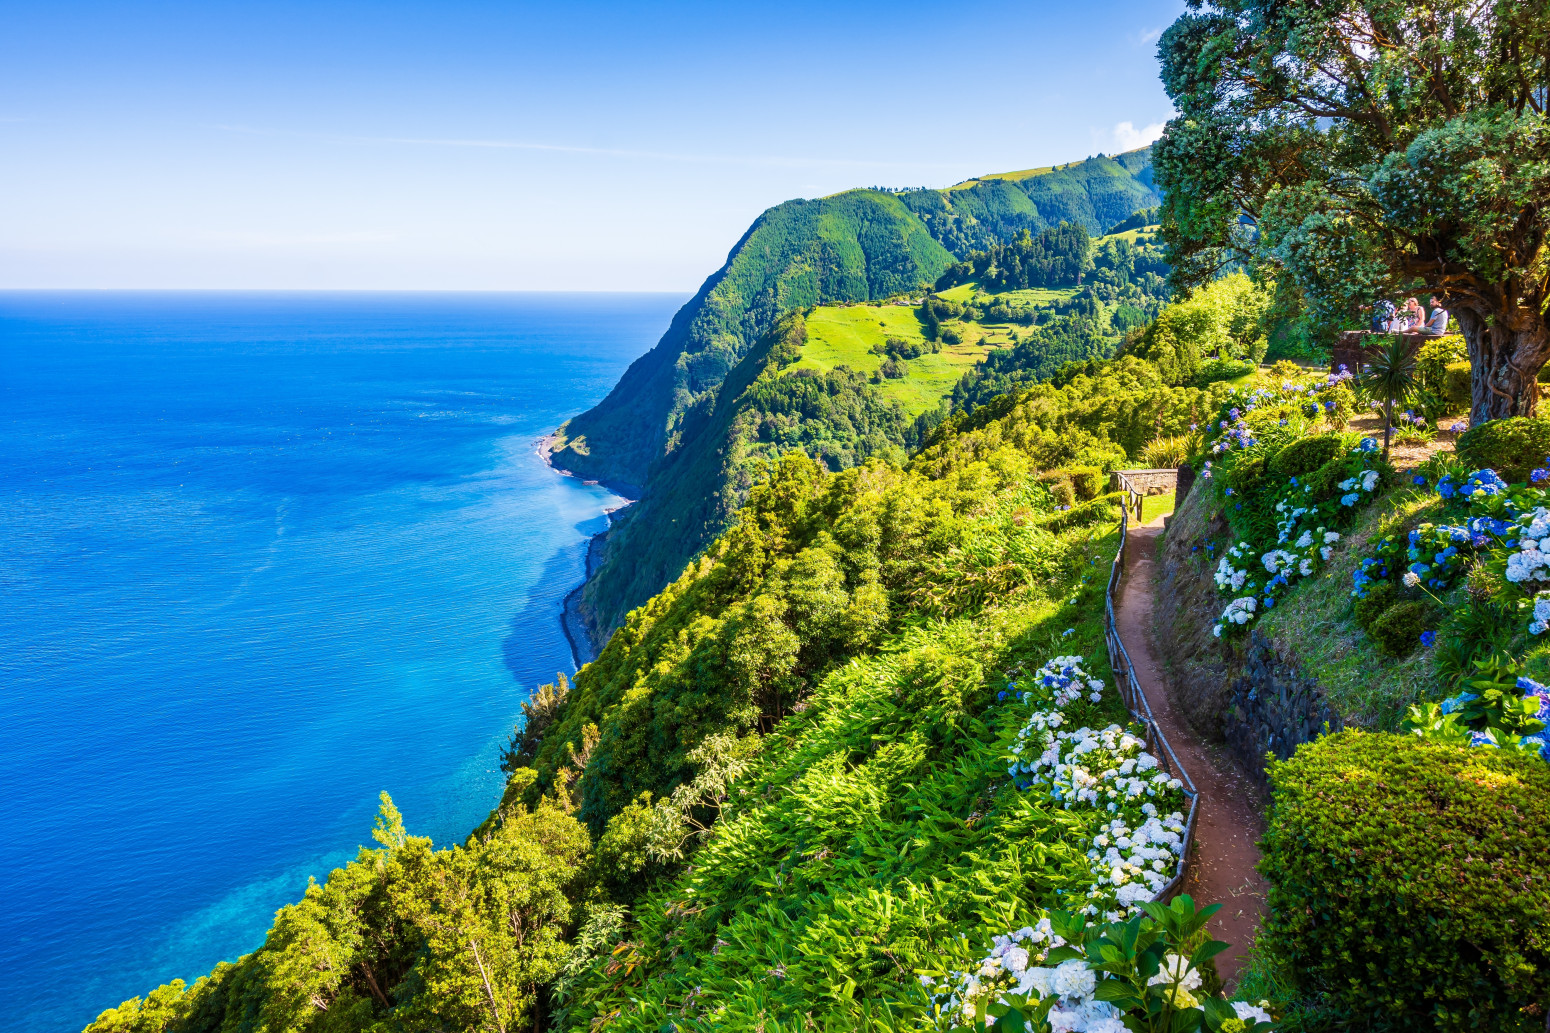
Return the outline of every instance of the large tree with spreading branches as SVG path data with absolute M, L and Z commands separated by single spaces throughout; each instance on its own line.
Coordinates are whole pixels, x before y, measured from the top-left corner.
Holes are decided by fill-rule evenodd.
M 1538 376 L 1550 355 L 1547 303 L 1550 299 L 1550 116 L 1550 1 L 1535 0 L 1189 0 L 1190 9 L 1166 31 L 1159 44 L 1163 82 L 1178 111 L 1154 150 L 1155 173 L 1165 192 L 1163 230 L 1177 286 L 1187 289 L 1240 262 L 1301 289 L 1313 317 L 1330 330 L 1352 324 L 1361 306 L 1383 297 L 1435 293 L 1445 300 L 1466 338 L 1473 370 L 1472 421 L 1535 413 Z

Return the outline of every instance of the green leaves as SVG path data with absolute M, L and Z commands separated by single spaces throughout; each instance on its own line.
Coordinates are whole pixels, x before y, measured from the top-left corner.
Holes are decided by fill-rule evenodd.
M 1336 6 L 1256 0 L 1217 0 L 1181 17 L 1161 39 L 1162 79 L 1179 112 L 1155 148 L 1156 178 L 1164 186 L 1163 234 L 1179 288 L 1207 282 L 1234 261 L 1247 263 L 1269 278 L 1295 283 L 1324 338 L 1356 325 L 1359 308 L 1383 297 L 1437 291 L 1458 318 L 1475 362 L 1475 421 L 1533 413 L 1533 376 L 1550 356 L 1545 319 L 1550 277 L 1543 255 L 1550 228 L 1550 135 L 1542 98 L 1550 50 L 1541 43 L 1550 32 L 1550 14 L 1543 5 L 1455 0 L 1371 0 Z

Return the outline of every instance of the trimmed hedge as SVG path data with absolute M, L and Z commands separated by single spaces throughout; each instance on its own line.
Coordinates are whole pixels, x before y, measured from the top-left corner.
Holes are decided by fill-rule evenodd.
M 1444 398 L 1451 404 L 1458 407 L 1467 407 L 1471 404 L 1472 380 L 1472 365 L 1466 360 L 1448 364 L 1444 372 Z
M 1534 417 L 1511 417 L 1487 422 L 1474 427 L 1459 436 L 1456 446 L 1458 457 L 1473 469 L 1492 468 L 1508 483 L 1526 483 L 1533 468 L 1546 466 L 1550 451 L 1550 420 Z
M 1271 476 L 1280 481 L 1317 471 L 1342 451 L 1342 438 L 1335 433 L 1301 438 L 1283 447 L 1269 462 L 1268 469 Z
M 1269 766 L 1274 795 L 1260 868 L 1271 884 L 1268 913 L 1259 943 L 1289 967 L 1303 992 L 1320 993 L 1340 1024 L 1411 1030 L 1543 1031 L 1550 994 L 1550 765 L 1528 754 L 1447 746 L 1412 737 L 1347 730 L 1300 746 L 1289 760 Z

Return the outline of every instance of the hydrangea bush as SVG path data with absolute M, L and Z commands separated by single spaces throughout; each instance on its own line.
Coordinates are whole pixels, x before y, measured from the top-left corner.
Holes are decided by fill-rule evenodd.
M 1531 476 L 1527 483 L 1510 484 L 1492 469 L 1480 469 L 1467 473 L 1443 460 L 1433 464 L 1432 477 L 1416 474 L 1417 487 L 1434 491 L 1442 503 L 1443 519 L 1414 527 L 1403 537 L 1387 536 L 1378 540 L 1353 574 L 1352 598 L 1365 600 L 1379 582 L 1390 582 L 1396 599 L 1428 597 L 1438 603 L 1469 579 L 1472 571 L 1481 571 L 1480 590 L 1448 610 L 1488 604 L 1518 616 L 1529 636 L 1550 632 L 1550 493 L 1538 483 L 1550 478 Z
M 1063 809 L 1077 812 L 1091 844 L 1087 852 L 1092 881 L 1087 890 L 1086 913 L 1117 919 L 1134 912 L 1140 902 L 1153 898 L 1172 878 L 1183 858 L 1186 802 L 1181 781 L 1163 772 L 1139 729 L 1127 729 L 1112 723 L 1101 729 L 1084 726 L 1073 728 L 1066 709 L 1103 700 L 1105 683 L 1085 669 L 1083 657 L 1058 655 L 1028 677 L 1019 702 L 1034 707 L 1010 744 L 1008 773 L 1021 790 L 1041 793 Z
M 1402 728 L 1424 738 L 1464 746 L 1525 751 L 1550 761 L 1550 688 L 1521 674 L 1519 665 L 1502 657 L 1476 663 L 1478 677 L 1469 681 L 1466 690 L 1441 702 L 1412 706 Z
M 1220 559 L 1213 577 L 1220 592 L 1232 596 L 1212 628 L 1215 637 L 1244 627 L 1275 606 L 1280 596 L 1297 580 L 1311 576 L 1329 560 L 1342 535 L 1336 528 L 1347 525 L 1360 505 L 1369 500 L 1384 481 L 1385 471 L 1374 439 L 1365 438 L 1348 448 L 1337 449 L 1315 472 L 1289 476 L 1283 487 L 1271 489 L 1277 498 L 1270 510 L 1275 540 L 1254 543 L 1244 538 L 1228 549 Z M 1226 488 L 1223 497 L 1231 502 L 1232 488 Z M 1283 448 L 1295 449 L 1295 443 Z
M 973 972 L 953 974 L 945 980 L 922 979 L 935 1004 L 939 1027 L 979 1033 L 993 1026 L 997 1033 L 1130 1033 L 1267 1033 L 1274 1028 L 1268 1003 L 1227 1002 L 1203 991 L 1202 966 L 1228 945 L 1203 938 L 1204 925 L 1221 905 L 1197 909 L 1191 897 L 1182 895 L 1167 905 L 1147 902 L 1140 912 L 1124 922 L 1093 923 L 1080 913 L 1058 912 L 1033 925 L 994 938 L 993 946 Z

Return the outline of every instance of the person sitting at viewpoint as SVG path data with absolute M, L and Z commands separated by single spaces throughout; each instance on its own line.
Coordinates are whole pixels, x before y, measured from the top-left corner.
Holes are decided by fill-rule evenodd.
M 1405 301 L 1403 310 L 1400 314 L 1403 323 L 1401 330 L 1407 332 L 1414 332 L 1426 322 L 1424 311 L 1421 307 L 1417 298 L 1411 297 Z
M 1431 315 L 1417 331 L 1421 336 L 1432 337 L 1438 337 L 1446 335 L 1450 312 L 1441 306 L 1440 300 L 1435 294 L 1428 298 L 1428 303 L 1431 308 Z

